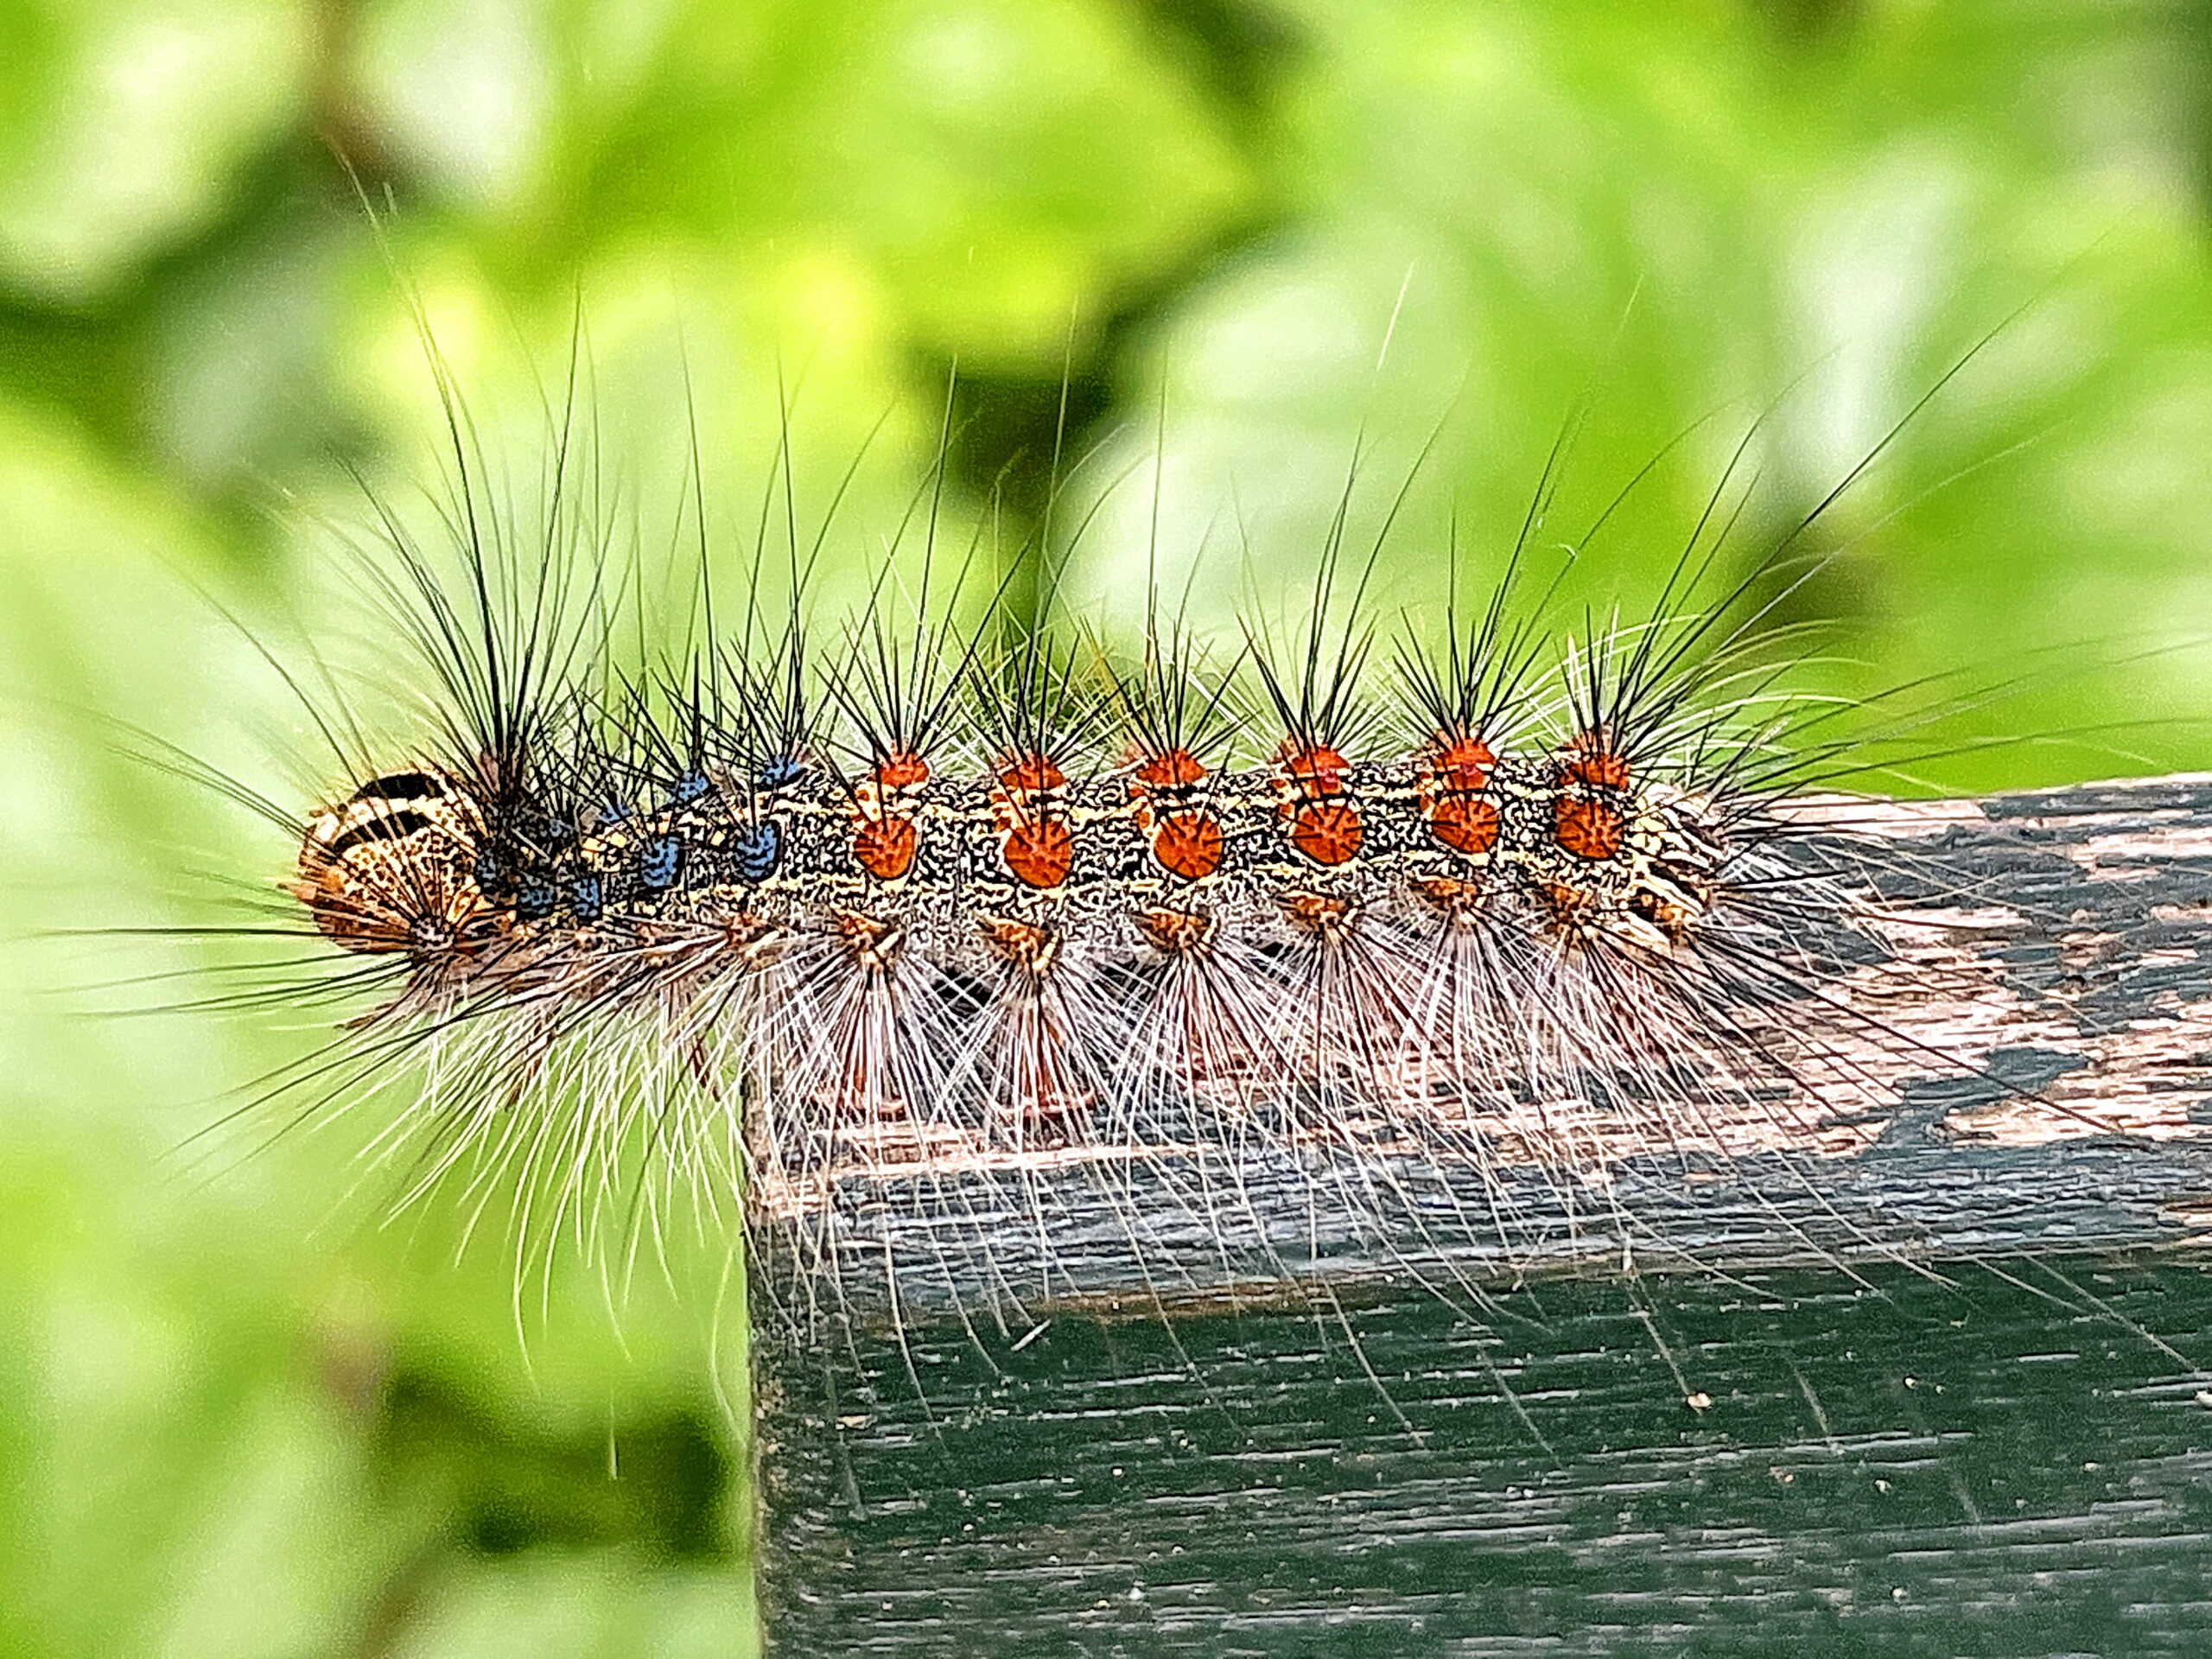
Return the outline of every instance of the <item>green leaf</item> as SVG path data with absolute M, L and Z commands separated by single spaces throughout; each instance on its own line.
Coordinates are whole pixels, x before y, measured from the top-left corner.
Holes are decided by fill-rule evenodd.
M 111 292 L 148 258 L 219 214 L 238 187 L 242 165 L 296 118 L 302 102 L 314 10 L 307 0 L 0 0 L 0 60 L 7 63 L 8 92 L 0 113 L 0 283 L 44 304 L 84 305 Z

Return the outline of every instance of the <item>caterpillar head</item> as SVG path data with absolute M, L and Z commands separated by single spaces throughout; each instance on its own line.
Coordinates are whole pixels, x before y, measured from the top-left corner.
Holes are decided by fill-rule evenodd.
M 344 800 L 312 814 L 301 849 L 296 878 L 287 887 L 308 909 L 322 934 L 347 950 L 441 954 L 480 938 L 493 915 L 472 874 L 485 826 L 477 802 L 448 772 L 428 765 L 371 779 Z

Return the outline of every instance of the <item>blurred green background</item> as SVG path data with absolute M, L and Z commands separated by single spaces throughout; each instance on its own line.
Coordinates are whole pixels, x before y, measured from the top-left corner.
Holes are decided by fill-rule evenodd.
M 435 476 L 437 425 L 405 301 L 414 290 L 479 416 L 528 440 L 582 314 L 600 423 L 642 499 L 681 467 L 686 397 L 698 407 L 711 519 L 749 523 L 791 402 L 798 518 L 811 521 L 864 450 L 829 561 L 833 582 L 866 569 L 929 462 L 955 363 L 954 514 L 1023 528 L 1044 502 L 1065 385 L 1081 512 L 1060 513 L 1070 607 L 1128 607 L 1154 539 L 1205 620 L 1312 561 L 1363 429 L 1371 447 L 1354 519 L 1370 524 L 1435 433 L 1377 583 L 1385 606 L 1433 601 L 1447 521 L 1477 569 L 1509 537 L 1554 435 L 1586 391 L 1591 411 L 1554 521 L 1562 537 L 1677 432 L 1696 429 L 1573 579 L 1580 597 L 1649 591 L 1743 430 L 1792 385 L 1751 454 L 1777 502 L 1817 499 L 1980 337 L 2014 318 L 1820 528 L 1835 558 L 1791 613 L 1835 618 L 1839 686 L 2034 671 L 1969 723 L 1995 745 L 1929 770 L 1930 785 L 1974 789 L 2212 763 L 2212 6 L 1817 0 L 1553 5 L 1365 0 L 0 0 L 0 702 L 6 1067 L 0 1099 L 0 1651 L 61 1655 L 727 1654 L 749 1648 L 741 1361 L 728 1300 L 643 1274 L 616 1318 L 581 1275 L 517 1306 L 497 1244 L 454 1262 L 436 1220 L 373 1229 L 346 1208 L 344 1155 L 315 1135 L 204 1166 L 177 1146 L 315 1039 L 318 1007 L 242 1020 L 96 1014 L 194 995 L 220 942 L 49 938 L 53 930 L 206 923 L 213 877 L 265 882 L 293 849 L 214 795 L 130 759 L 109 721 L 142 725 L 289 801 L 330 781 L 296 762 L 302 721 L 247 636 L 345 652 L 308 510 L 353 499 L 346 465 L 395 493 Z

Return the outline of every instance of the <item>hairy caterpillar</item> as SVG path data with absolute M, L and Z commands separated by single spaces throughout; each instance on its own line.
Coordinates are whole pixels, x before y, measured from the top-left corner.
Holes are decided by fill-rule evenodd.
M 1115 1198 L 1135 1229 L 1161 1206 L 1263 1276 L 1284 1264 L 1217 1164 L 1259 1153 L 1306 1166 L 1306 1201 L 1357 1231 L 1387 1210 L 1433 1236 L 1493 1233 L 1509 1255 L 1597 1205 L 1634 1234 L 1615 1179 L 1625 1147 L 1666 1148 L 1687 1167 L 1840 1135 L 1882 1092 L 1868 1054 L 1930 1046 L 1837 988 L 1884 972 L 1876 886 L 1910 855 L 1854 836 L 1847 804 L 1808 816 L 1783 797 L 1878 765 L 1878 742 L 1831 734 L 1846 709 L 1789 690 L 1782 603 L 1832 557 L 1806 537 L 1888 442 L 1779 532 L 1742 548 L 1753 496 L 1738 448 L 1647 616 L 1560 615 L 1542 550 L 1565 438 L 1489 577 L 1465 582 L 1451 548 L 1444 604 L 1399 620 L 1364 613 L 1369 574 L 1398 512 L 1364 545 L 1348 531 L 1352 478 L 1300 617 L 1204 639 L 1151 580 L 1135 628 L 1014 600 L 1007 573 L 1052 557 L 1050 522 L 1014 548 L 941 534 L 946 440 L 868 588 L 843 614 L 822 614 L 809 579 L 836 513 L 803 537 L 787 469 L 768 492 L 739 592 L 715 588 L 697 477 L 675 530 L 701 543 L 667 596 L 613 524 L 577 385 L 550 415 L 537 517 L 519 512 L 441 371 L 451 436 L 448 496 L 427 537 L 384 503 L 351 568 L 395 634 L 419 709 L 411 728 L 365 726 L 335 682 L 302 692 L 336 760 L 321 804 L 257 803 L 296 839 L 275 934 L 314 940 L 313 974 L 357 1002 L 345 1033 L 263 1091 L 306 1122 L 375 1102 L 368 1157 L 393 1171 L 401 1205 L 454 1185 L 469 1221 L 503 1209 L 519 1262 L 546 1266 L 564 1236 L 604 1261 L 630 1260 L 683 1214 L 803 1222 L 857 1184 L 969 1205 L 963 1171 L 1094 1166 L 1109 1186 L 1141 1167 L 1156 1185 Z M 1052 1217 L 992 1221 L 1050 1287 Z M 1479 1171 L 1479 1211 L 1429 1191 L 1427 1169 Z M 1940 702 L 1897 722 L 1892 750 L 1942 715 Z M 289 964 L 266 996 L 303 989 Z

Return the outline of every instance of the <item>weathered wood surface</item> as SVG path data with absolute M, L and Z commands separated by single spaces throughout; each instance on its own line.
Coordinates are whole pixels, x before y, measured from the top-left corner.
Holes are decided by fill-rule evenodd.
M 1504 1160 L 1475 1168 L 1427 1148 L 1192 1149 L 1117 1160 L 1038 1156 L 853 1177 L 753 1252 L 762 1592 L 779 1653 L 1421 1653 L 1862 1652 L 2031 1654 L 2212 1651 L 2212 1291 L 2193 1264 L 2212 1191 L 2212 779 L 2094 786 L 1885 815 L 1902 856 L 1884 884 L 1880 952 L 1851 991 L 1908 1039 L 1871 1046 L 1854 1066 L 1661 1125 L 1603 1101 L 1579 1103 L 1607 1148 L 1602 1182 Z

